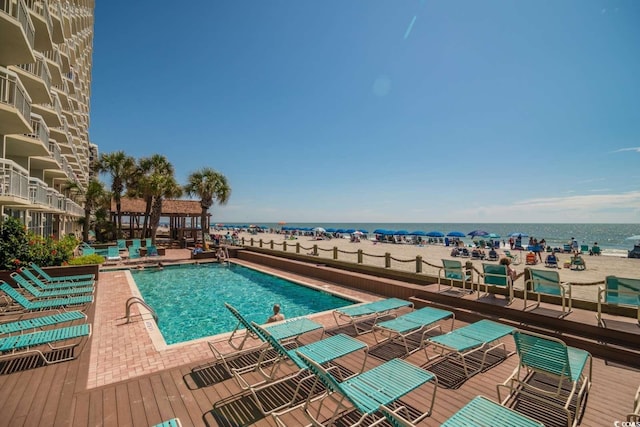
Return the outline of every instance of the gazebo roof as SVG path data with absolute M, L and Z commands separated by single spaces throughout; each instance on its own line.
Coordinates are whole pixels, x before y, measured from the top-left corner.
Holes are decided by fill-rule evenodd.
M 161 216 L 179 215 L 182 216 L 199 216 L 201 213 L 201 209 L 200 202 L 195 200 L 188 200 L 168 199 L 164 201 L 163 199 Z M 138 214 L 144 214 L 146 205 L 145 200 L 138 198 L 121 198 L 121 211 L 123 215 Z M 113 199 L 111 202 L 111 212 L 116 212 L 116 204 Z

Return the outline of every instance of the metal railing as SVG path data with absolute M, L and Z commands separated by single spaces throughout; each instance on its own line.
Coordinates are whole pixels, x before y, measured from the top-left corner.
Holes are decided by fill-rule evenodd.
M 0 102 L 15 107 L 23 116 L 27 121 L 30 120 L 31 114 L 31 100 L 28 95 L 21 82 L 15 73 L 3 67 L 0 67 Z
M 131 297 L 126 301 L 125 315 L 124 319 L 126 319 L 126 323 L 130 323 L 132 315 L 131 311 L 131 307 L 136 304 L 140 305 L 147 309 L 152 316 L 157 325 L 159 321 L 156 313 L 145 301 L 138 297 Z M 143 313 L 134 316 L 143 318 Z
M 60 198 L 64 197 L 56 190 L 52 188 L 48 188 L 47 191 L 47 205 L 53 209 L 58 210 L 59 208 L 59 202 Z
M 32 204 L 47 205 L 47 186 L 44 182 L 37 178 L 31 177 L 29 179 L 29 199 Z
M 26 64 L 22 64 L 18 65 L 18 67 L 37 77 L 38 77 L 44 81 L 47 88 L 49 89 L 51 86 L 51 79 L 50 74 L 46 65 L 46 61 L 42 55 L 37 52 L 33 52 L 36 59 L 35 63 Z
M 29 201 L 29 175 L 27 170 L 21 167 L 11 160 L 0 158 L 0 194 L 3 196 L 11 196 Z
M 52 32 L 52 20 L 51 16 L 49 12 L 49 8 L 47 0 L 24 0 L 27 7 L 41 17 L 45 22 L 47 27 L 50 35 Z
M 31 20 L 27 6 L 24 0 L 6 0 L 1 2 L 0 3 L 0 10 L 16 19 L 20 24 L 25 32 L 29 46 L 33 49 L 35 37 L 35 28 Z
M 31 138 L 40 140 L 45 146 L 45 147 L 49 147 L 49 134 L 50 136 L 49 130 L 44 120 L 41 116 L 36 114 L 31 114 L 31 126 L 33 131 L 25 135 Z
M 60 165 L 62 165 L 62 159 L 61 150 L 58 144 L 55 140 L 50 139 L 49 142 L 49 151 L 52 158 L 56 160 L 56 162 Z

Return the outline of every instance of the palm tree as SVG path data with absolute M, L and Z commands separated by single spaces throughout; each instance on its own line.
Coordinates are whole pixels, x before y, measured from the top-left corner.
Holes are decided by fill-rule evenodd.
M 133 173 L 135 166 L 135 162 L 134 158 L 125 154 L 124 151 L 117 151 L 112 153 L 105 153 L 101 154 L 97 163 L 96 168 L 99 172 L 105 173 L 109 173 L 111 177 L 111 192 L 116 203 L 117 219 L 117 237 L 122 235 L 121 199 L 128 177 Z
M 153 174 L 151 180 L 151 191 L 153 195 L 153 200 L 150 219 L 151 237 L 154 244 L 155 242 L 156 234 L 162 211 L 162 205 L 164 198 L 176 198 L 181 196 L 183 191 L 182 187 L 178 184 L 173 175 L 163 174 Z
M 188 183 L 184 188 L 185 192 L 191 196 L 195 196 L 200 198 L 201 212 L 201 225 L 204 239 L 205 228 L 207 217 L 207 212 L 213 205 L 214 201 L 221 205 L 226 204 L 231 194 L 231 190 L 226 177 L 222 174 L 209 167 L 205 167 L 190 174 L 188 178 Z

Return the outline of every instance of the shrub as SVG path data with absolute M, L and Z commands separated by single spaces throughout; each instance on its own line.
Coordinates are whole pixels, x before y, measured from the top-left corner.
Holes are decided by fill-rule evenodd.
M 87 255 L 81 256 L 72 259 L 67 263 L 70 265 L 84 265 L 101 264 L 105 262 L 105 258 L 103 256 L 96 254 Z

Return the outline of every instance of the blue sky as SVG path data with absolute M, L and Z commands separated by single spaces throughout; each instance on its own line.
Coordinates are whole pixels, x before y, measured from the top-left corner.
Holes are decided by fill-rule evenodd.
M 227 205 L 213 207 L 214 222 L 640 222 L 640 2 L 633 0 L 521 0 L 433 0 L 213 1 L 198 0 L 182 3 L 160 0 L 152 3 L 114 0 L 96 3 L 90 137 L 103 153 L 122 149 L 135 158 L 162 153 L 174 164 L 178 181 L 184 183 L 189 173 L 208 165 L 227 176 L 233 192 Z

